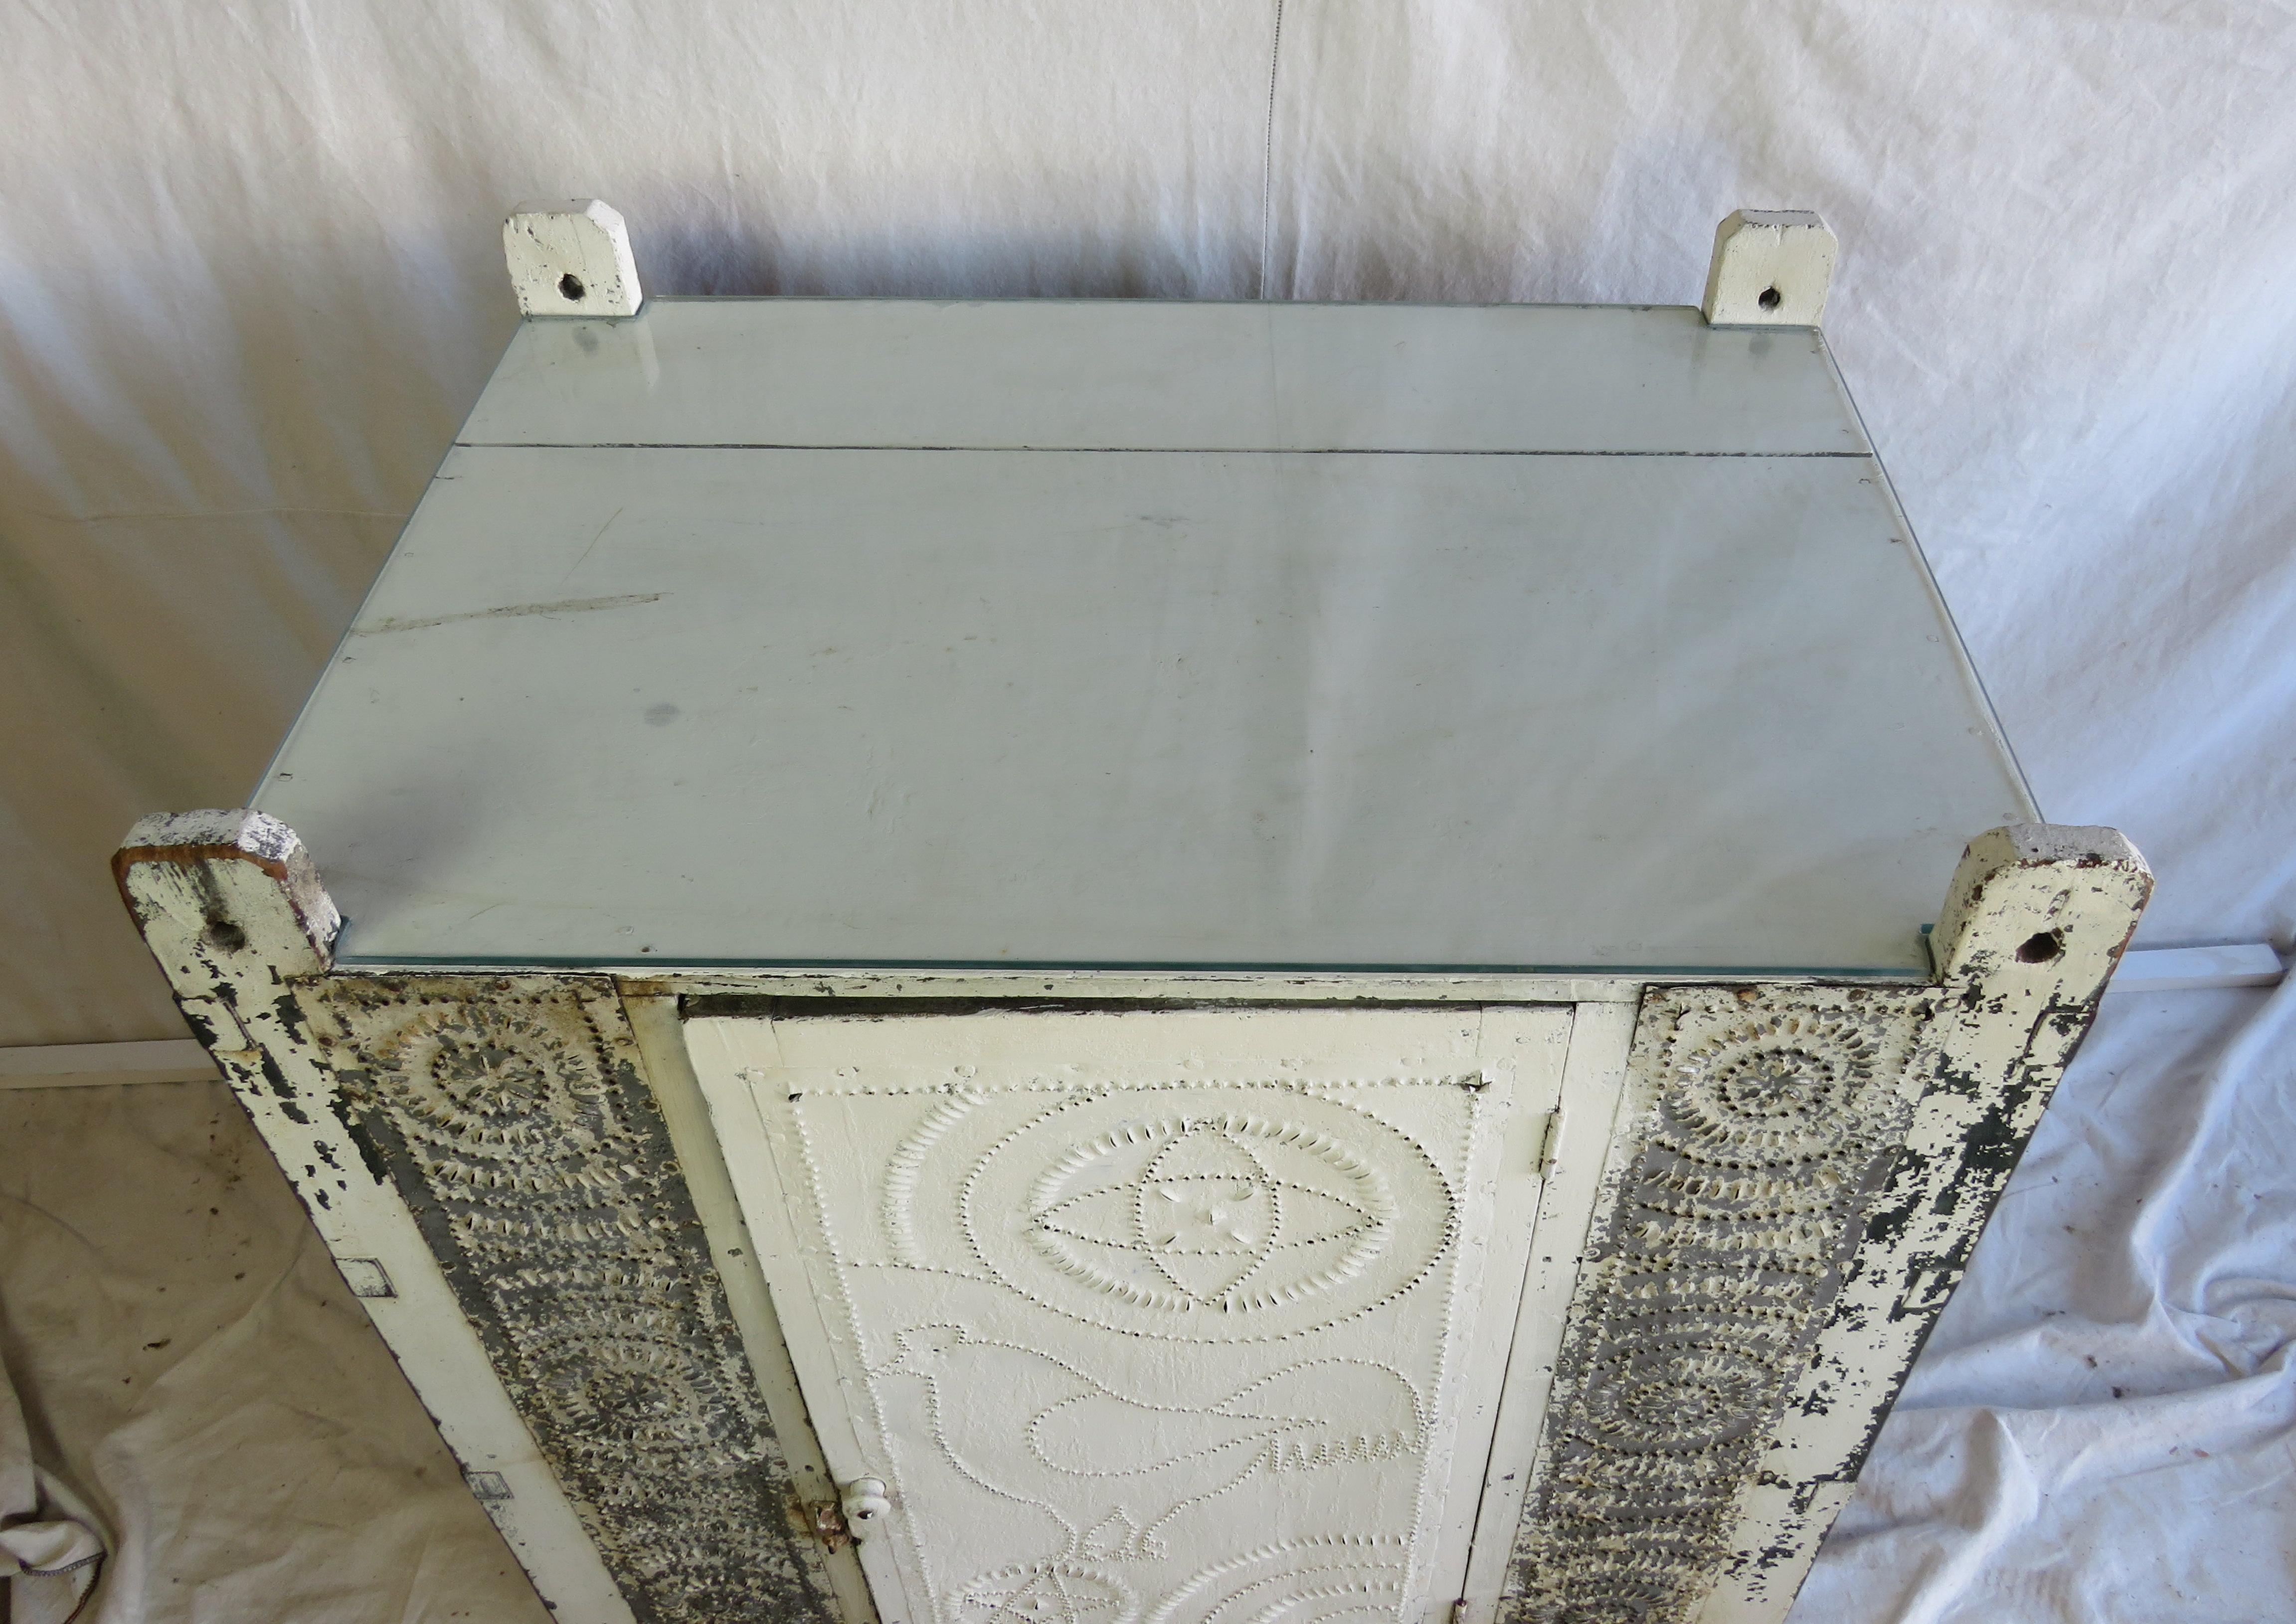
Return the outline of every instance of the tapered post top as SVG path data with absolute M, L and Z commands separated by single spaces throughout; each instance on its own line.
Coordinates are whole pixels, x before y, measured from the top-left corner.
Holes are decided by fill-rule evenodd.
M 559 201 L 531 201 L 516 206 L 504 224 L 506 266 L 523 316 L 615 318 L 636 315 L 644 299 L 625 221 L 617 210 L 595 198 Z
M 2120 832 L 2107 827 L 2015 824 L 1988 831 L 1971 841 L 1949 886 L 1943 913 L 1931 938 L 1932 959 L 1940 980 L 1974 980 L 2023 973 L 2047 977 L 2072 988 L 2101 985 L 2120 960 L 2152 891 L 2152 875 L 2140 853 Z
M 1718 228 L 1702 309 L 1710 326 L 1818 326 L 1822 318 L 1837 255 L 1837 239 L 1816 213 L 1801 210 L 1732 212 Z
M 327 970 L 340 917 L 299 839 L 286 824 L 258 811 L 230 809 L 156 815 L 138 821 L 112 860 L 123 898 L 154 954 L 180 988 L 183 975 L 219 979 L 264 967 L 279 975 L 318 974 Z

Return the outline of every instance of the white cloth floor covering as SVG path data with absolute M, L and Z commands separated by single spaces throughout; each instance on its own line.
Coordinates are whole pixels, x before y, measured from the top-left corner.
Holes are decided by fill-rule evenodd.
M 30 1426 L 12 1439 L 0 1395 L 0 1485 L 37 1468 L 107 1546 L 97 1587 L 74 1624 L 357 1624 L 461 1620 L 540 1624 L 549 1616 L 488 1521 L 227 1087 L 215 1082 L 0 1091 L 0 1365 Z M 34 1590 L 20 1580 L 15 1624 L 62 1624 L 52 1580 Z
M 2094 1033 L 2069 1072 L 1922 1357 L 1793 1613 L 1794 1624 L 2263 1624 L 2296 1618 L 2296 1205 L 2288 1164 L 2296 1138 L 2296 980 L 2274 990 L 2108 994 Z

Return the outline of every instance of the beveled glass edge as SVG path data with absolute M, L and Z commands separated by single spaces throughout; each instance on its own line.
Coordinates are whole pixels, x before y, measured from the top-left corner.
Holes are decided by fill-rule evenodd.
M 1893 481 L 1833 350 L 1820 329 L 1814 329 L 1823 363 L 1874 463 L 1879 488 L 1893 521 L 1900 528 L 1915 570 L 1946 631 L 1949 646 L 1993 745 L 2007 767 L 2012 787 L 2021 799 L 2027 821 L 2046 823 L 2022 761 L 2019 757 L 1922 544 L 1895 490 Z
M 341 954 L 332 962 L 334 970 L 364 972 L 598 973 L 654 980 L 685 975 L 767 974 L 776 976 L 970 977 L 986 974 L 1152 976 L 1306 976 L 1332 978 L 1507 978 L 1583 980 L 1839 980 L 1923 983 L 1931 978 L 1922 967 L 1748 965 L 1544 964 L 1189 962 L 1168 961 L 965 961 L 686 958 L 613 958 L 571 956 L 406 956 Z
M 437 490 L 447 464 L 461 450 L 460 439 L 511 358 L 518 335 L 514 331 L 458 423 L 455 433 L 442 448 L 413 507 L 393 537 L 391 545 L 320 665 L 291 723 L 266 759 L 244 804 L 258 809 L 331 676 L 398 558 L 406 537 L 422 518 L 423 509 Z
M 1013 295 L 838 294 L 728 294 L 648 293 L 645 305 L 760 303 L 895 304 L 958 306 L 1004 304 L 1042 306 L 1226 306 L 1263 308 L 1271 304 L 1283 308 L 1332 308 L 1609 310 L 1639 314 L 1668 312 L 1702 317 L 1698 306 L 1660 300 L 1642 302 L 1395 299 L 1201 299 L 1158 295 L 1056 296 Z M 1780 328 L 1729 328 L 1723 331 L 1771 332 Z M 1784 327 L 1785 331 L 1818 332 L 1819 328 Z M 595 317 L 581 319 L 627 321 L 635 317 Z M 554 323 L 564 324 L 569 317 L 548 317 Z

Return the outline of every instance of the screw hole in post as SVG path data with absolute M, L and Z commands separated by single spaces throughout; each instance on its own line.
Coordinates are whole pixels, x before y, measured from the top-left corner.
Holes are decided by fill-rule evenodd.
M 247 941 L 245 931 L 228 920 L 217 919 L 209 922 L 204 932 L 204 939 L 213 947 L 225 952 L 236 952 L 245 947 Z
M 2046 964 L 2057 958 L 2063 950 L 2062 934 L 2054 931 L 2035 933 L 2021 944 L 2016 952 L 2017 960 L 2026 964 Z
M 586 288 L 581 280 L 572 273 L 569 272 L 562 276 L 557 284 L 558 290 L 568 301 L 579 301 L 586 296 Z
M 1775 310 L 1783 303 L 1783 295 L 1776 287 L 1771 286 L 1764 290 L 1758 297 L 1758 303 L 1761 308 L 1767 311 Z

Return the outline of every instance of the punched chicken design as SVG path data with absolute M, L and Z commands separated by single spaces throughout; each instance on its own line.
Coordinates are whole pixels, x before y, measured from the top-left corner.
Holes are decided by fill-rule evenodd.
M 821 1167 L 808 1187 L 836 1193 L 824 1226 L 836 1250 L 831 1294 L 842 1300 L 868 1411 L 863 1452 L 893 1501 L 873 1560 L 903 1564 L 913 1609 L 929 1597 L 933 1624 L 1201 1624 L 1223 1595 L 1257 1613 L 1270 1586 L 1354 1621 L 1394 1617 L 1415 1582 L 1409 1532 L 1449 1481 L 1430 1473 L 1449 1425 L 1445 1344 L 1461 1250 L 1453 1183 L 1480 1098 L 1440 1077 L 1312 1087 L 1275 1079 L 1117 1088 L 939 1089 L 901 1096 L 812 1092 L 788 1101 Z M 865 1176 L 829 1175 L 832 1157 Z
M 1156 1561 L 1167 1554 L 1161 1530 L 1174 1516 L 1262 1475 L 1307 1472 L 1414 1456 L 1423 1447 L 1422 1400 L 1404 1376 L 1380 1365 L 1342 1358 L 1304 1361 L 1253 1382 L 1206 1408 L 1160 1406 L 1120 1395 L 1042 1351 L 971 1338 L 961 1326 L 931 1325 L 904 1333 L 898 1360 L 876 1374 L 922 1378 L 935 1439 L 956 1469 L 999 1496 L 1045 1510 L 1066 1530 L 1067 1549 L 1046 1554 L 1101 1562 Z

